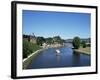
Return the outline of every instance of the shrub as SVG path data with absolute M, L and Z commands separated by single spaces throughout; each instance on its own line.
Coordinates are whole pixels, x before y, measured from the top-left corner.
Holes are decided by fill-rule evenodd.
M 91 44 L 88 44 L 85 46 L 90 47 L 91 47 Z
M 86 46 L 86 42 L 85 41 L 81 41 L 83 42 L 81 43 L 83 48 L 87 47 Z

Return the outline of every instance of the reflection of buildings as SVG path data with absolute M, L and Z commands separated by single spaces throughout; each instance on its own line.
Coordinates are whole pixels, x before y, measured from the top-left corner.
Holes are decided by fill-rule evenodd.
M 32 35 L 23 35 L 23 39 L 33 43 L 36 43 L 36 38 L 34 34 Z

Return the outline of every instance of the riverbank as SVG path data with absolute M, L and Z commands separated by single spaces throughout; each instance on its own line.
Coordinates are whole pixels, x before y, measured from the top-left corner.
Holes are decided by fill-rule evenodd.
M 36 51 L 27 57 L 28 58 L 23 59 L 23 69 L 26 69 L 30 63 L 31 63 L 33 59 L 35 59 L 36 56 L 41 52 L 49 48 L 42 48 L 44 49 L 40 49 Z
M 52 45 L 54 44 L 44 47 L 40 46 L 43 48 L 36 51 L 27 57 L 28 58 L 23 59 L 23 69 L 26 69 L 30 63 L 31 63 L 33 59 L 35 59 L 38 54 L 43 51 L 49 48 L 59 48 L 63 46 L 63 45 L 58 44 L 54 45 L 56 44 Z
M 81 53 L 89 55 L 91 55 L 90 47 L 83 48 L 81 47 L 78 49 L 74 49 L 73 48 L 74 52 Z

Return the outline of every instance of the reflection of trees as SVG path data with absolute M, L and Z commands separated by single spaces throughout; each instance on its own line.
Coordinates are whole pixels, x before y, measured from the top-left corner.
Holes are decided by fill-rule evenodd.
M 74 67 L 75 66 L 79 65 L 80 61 L 80 53 L 74 52 L 73 51 L 72 59 Z

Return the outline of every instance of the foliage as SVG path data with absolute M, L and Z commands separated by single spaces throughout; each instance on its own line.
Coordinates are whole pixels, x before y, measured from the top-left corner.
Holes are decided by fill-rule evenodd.
M 78 49 L 80 46 L 80 38 L 78 37 L 74 37 L 73 41 L 73 45 L 75 49 Z
M 46 38 L 46 42 L 47 44 L 51 44 L 54 43 L 52 38 L 50 37 L 48 38 Z
M 81 43 L 83 48 L 86 48 L 86 42 L 85 41 L 81 41 L 83 42 Z
M 90 47 L 91 47 L 91 44 L 88 44 L 85 46 Z
M 37 45 L 43 46 L 41 45 L 45 42 L 45 38 L 43 37 L 37 37 Z
M 54 38 L 53 36 L 53 41 L 61 44 L 63 43 L 63 41 L 60 36 L 55 36 Z
M 61 43 L 59 44 L 63 43 L 63 41 L 60 36 L 54 36 L 56 37 L 51 38 L 53 37 L 46 38 L 42 37 L 37 37 L 37 45 L 38 45 L 42 46 L 43 43 L 52 44 L 57 43 Z
M 40 48 L 41 47 L 36 44 L 34 44 L 26 40 L 23 40 L 23 58 L 25 58 L 32 53 L 37 50 L 40 49 Z

